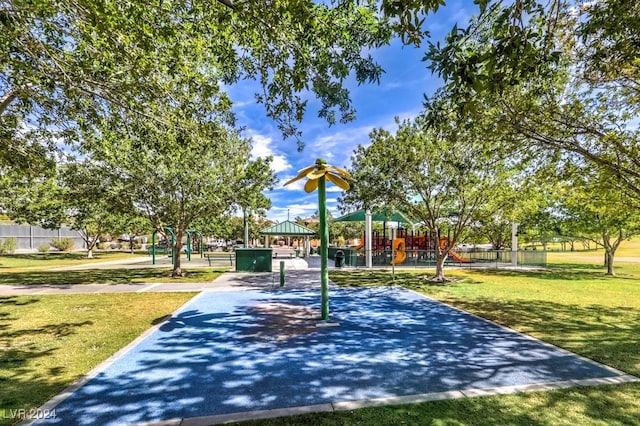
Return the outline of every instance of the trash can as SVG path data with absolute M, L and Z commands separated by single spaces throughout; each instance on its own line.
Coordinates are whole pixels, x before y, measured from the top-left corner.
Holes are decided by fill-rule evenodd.
M 335 254 L 335 267 L 343 267 L 344 263 L 344 260 L 345 256 L 343 251 L 342 250 L 338 250 Z

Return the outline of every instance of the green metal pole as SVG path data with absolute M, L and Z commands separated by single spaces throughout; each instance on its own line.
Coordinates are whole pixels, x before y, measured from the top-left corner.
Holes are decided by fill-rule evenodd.
M 279 266 L 280 264 L 280 287 L 284 287 L 285 283 L 285 263 L 284 261 L 280 261 Z
M 326 185 L 325 177 L 323 176 L 319 178 L 318 186 L 320 230 L 321 260 L 321 318 L 326 321 L 329 317 L 329 303 L 328 280 L 328 230 L 326 204 Z

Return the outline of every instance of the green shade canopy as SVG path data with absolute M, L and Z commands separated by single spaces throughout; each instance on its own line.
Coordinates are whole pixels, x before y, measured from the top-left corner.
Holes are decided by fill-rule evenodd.
M 414 222 L 410 220 L 400 212 L 394 212 L 390 214 L 383 213 L 379 212 L 372 212 L 371 216 L 373 221 L 378 222 L 399 222 L 409 224 L 414 224 Z M 364 222 L 366 214 L 365 210 L 360 210 L 343 215 L 333 221 L 337 222 Z
M 294 222 L 287 220 L 264 229 L 260 231 L 261 236 L 262 235 L 293 236 L 315 235 L 317 232 L 310 229 L 300 225 Z

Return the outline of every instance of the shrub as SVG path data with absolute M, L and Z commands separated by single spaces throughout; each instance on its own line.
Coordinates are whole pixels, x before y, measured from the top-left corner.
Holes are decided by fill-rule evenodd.
M 67 238 L 55 239 L 51 240 L 51 241 L 50 245 L 63 252 L 72 250 L 74 247 L 74 242 L 72 238 L 65 237 Z
M 100 250 L 105 250 L 109 249 L 110 243 L 104 242 L 100 242 L 96 244 L 96 247 Z
M 17 241 L 14 237 L 9 237 L 4 240 L 4 242 L 0 242 L 0 254 L 14 253 L 17 247 Z
M 49 252 L 50 248 L 50 245 L 48 244 L 42 244 L 37 247 L 38 252 L 42 253 L 46 253 Z

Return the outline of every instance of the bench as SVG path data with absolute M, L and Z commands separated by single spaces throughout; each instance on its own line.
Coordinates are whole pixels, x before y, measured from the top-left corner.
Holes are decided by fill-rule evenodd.
M 161 254 L 167 254 L 169 253 L 169 249 L 168 246 L 157 246 L 156 245 L 155 250 L 156 255 Z M 152 245 L 151 247 L 150 245 L 148 248 L 147 246 L 147 251 L 148 255 L 152 255 L 153 249 Z
M 226 255 L 217 255 L 205 253 L 204 256 L 208 261 L 210 268 L 212 265 L 212 260 L 216 260 L 220 259 L 224 260 L 226 257 Z M 235 258 L 234 253 L 229 253 L 228 256 L 230 263 L 231 266 L 233 266 L 234 256 Z

